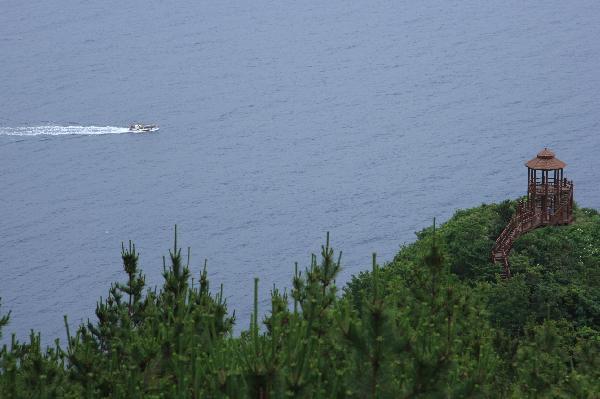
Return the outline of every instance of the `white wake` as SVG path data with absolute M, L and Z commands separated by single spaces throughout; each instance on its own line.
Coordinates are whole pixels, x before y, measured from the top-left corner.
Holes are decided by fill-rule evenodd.
M 0 127 L 0 135 L 17 136 L 34 136 L 47 135 L 51 136 L 74 135 L 98 135 L 117 134 L 130 133 L 129 128 L 125 127 L 101 126 L 33 126 L 29 127 Z

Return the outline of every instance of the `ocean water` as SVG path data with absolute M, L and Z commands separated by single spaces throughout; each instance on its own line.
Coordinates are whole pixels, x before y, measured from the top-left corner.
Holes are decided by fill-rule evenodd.
M 66 0 L 61 2 L 3 0 L 0 4 L 0 288 L 2 311 L 12 310 L 12 322 L 4 331 L 4 342 L 12 331 L 24 339 L 30 329 L 41 330 L 46 342 L 64 336 L 63 313 L 73 325 L 92 317 L 98 297 L 105 296 L 111 283 L 125 278 L 120 261 L 120 243 L 132 239 L 141 253 L 141 265 L 151 286 L 161 283 L 162 259 L 172 244 L 173 226 L 177 223 L 183 248 L 192 247 L 191 270 L 197 276 L 206 257 L 213 288 L 223 282 L 230 309 L 236 311 L 240 328 L 248 325 L 254 276 L 260 278 L 261 309 L 266 312 L 271 285 L 289 286 L 295 260 L 305 267 L 330 230 L 334 248 L 343 250 L 341 283 L 369 266 L 372 251 L 384 262 L 436 217 L 444 221 L 457 209 L 522 196 L 526 187 L 525 162 L 546 146 L 568 165 L 564 174 L 575 181 L 575 197 L 581 206 L 600 208 L 599 174 L 600 132 L 600 2 L 543 0 L 494 2 L 438 0 L 428 1 L 181 1 L 175 2 Z M 160 124 L 158 133 L 131 134 L 126 127 L 137 122 Z

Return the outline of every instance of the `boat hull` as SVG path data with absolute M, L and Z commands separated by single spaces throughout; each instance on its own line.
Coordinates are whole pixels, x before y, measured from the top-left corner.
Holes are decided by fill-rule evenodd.
M 159 127 L 156 125 L 143 125 L 138 124 L 130 126 L 129 131 L 135 133 L 141 133 L 154 132 L 159 130 Z

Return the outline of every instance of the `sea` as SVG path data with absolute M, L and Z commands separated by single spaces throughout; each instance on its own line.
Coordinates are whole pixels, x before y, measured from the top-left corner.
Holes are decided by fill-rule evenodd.
M 289 290 L 295 261 L 301 269 L 308 267 L 312 253 L 319 254 L 328 231 L 335 251 L 343 251 L 339 288 L 360 271 L 369 269 L 373 252 L 384 265 L 404 245 L 415 240 L 414 232 L 447 219 L 457 210 L 519 197 L 525 193 L 527 173 L 524 163 L 546 147 L 567 164 L 564 176 L 574 180 L 576 201 L 582 206 L 600 209 L 600 2 L 596 0 L 512 0 L 489 2 L 474 0 L 269 1 L 192 0 L 166 1 L 0 0 L 0 313 L 11 311 L 11 322 L 2 332 L 5 343 L 13 333 L 23 341 L 32 330 L 41 332 L 44 343 L 65 338 L 64 314 L 72 327 L 95 318 L 94 308 L 113 282 L 126 280 L 120 256 L 121 244 L 134 241 L 149 288 L 162 285 L 163 258 L 173 246 L 175 224 L 184 256 L 191 247 L 190 267 L 196 282 L 206 259 L 212 290 L 223 284 L 229 310 L 236 314 L 238 332 L 247 327 L 252 309 L 253 279 L 258 277 L 261 313 L 269 312 L 269 293 L 275 287 Z M 161 130 L 148 134 L 130 133 L 131 123 L 157 123 Z

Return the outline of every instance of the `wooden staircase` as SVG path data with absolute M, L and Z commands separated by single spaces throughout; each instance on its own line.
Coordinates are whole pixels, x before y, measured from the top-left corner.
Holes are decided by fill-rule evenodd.
M 554 225 L 563 225 L 570 224 L 573 220 L 572 203 L 573 205 L 573 183 L 570 181 L 560 188 L 561 192 L 558 207 L 552 214 L 548 209 L 544 209 L 531 202 L 525 201 L 520 201 L 517 206 L 517 210 L 496 241 L 491 254 L 492 263 L 500 263 L 502 268 L 501 275 L 504 278 L 511 278 L 511 273 L 508 258 L 513 245 L 514 241 L 524 234 L 539 227 Z
M 513 245 L 514 241 L 523 234 L 539 226 L 535 221 L 535 213 L 527 203 L 519 202 L 515 213 L 496 241 L 492 251 L 492 261 L 500 264 L 502 268 L 501 275 L 504 278 L 510 278 L 511 275 L 508 257 Z

